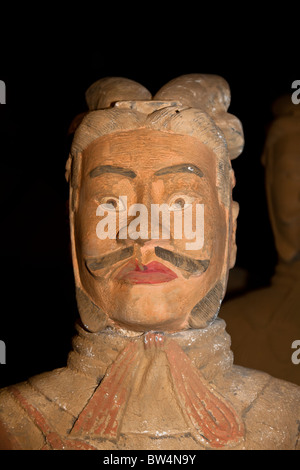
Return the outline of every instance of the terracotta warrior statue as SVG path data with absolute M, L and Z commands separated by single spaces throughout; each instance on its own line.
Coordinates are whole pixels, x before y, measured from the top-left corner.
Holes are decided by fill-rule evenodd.
M 226 112 L 230 103 L 230 92 L 227 82 L 219 76 L 194 74 L 179 77 L 166 84 L 154 97 L 140 84 L 124 78 L 107 78 L 99 80 L 89 88 L 86 95 L 89 111 L 78 125 L 74 136 L 66 173 L 70 186 L 70 221 L 73 263 L 80 320 L 66 367 L 36 376 L 23 383 L 7 387 L 0 392 L 0 440 L 2 449 L 97 449 L 101 450 L 210 449 L 299 449 L 300 387 L 277 379 L 265 373 L 233 365 L 233 356 L 224 321 L 217 317 L 225 293 L 229 268 L 234 266 L 236 252 L 235 235 L 238 206 L 231 198 L 235 181 L 231 161 L 241 153 L 243 146 L 243 132 L 239 120 Z
M 300 108 L 292 103 L 290 96 L 282 96 L 273 104 L 274 118 L 269 129 L 262 158 L 265 167 L 267 200 L 278 258 L 278 262 L 270 286 L 253 292 L 224 303 L 219 314 L 226 321 L 228 332 L 232 339 L 232 347 L 236 363 L 245 366 L 265 371 L 274 376 L 300 385 L 300 340 L 300 176 Z

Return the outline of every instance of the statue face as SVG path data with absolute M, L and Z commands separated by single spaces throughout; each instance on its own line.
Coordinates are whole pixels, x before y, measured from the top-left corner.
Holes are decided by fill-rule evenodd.
M 273 154 L 270 158 L 271 161 L 266 174 L 267 191 L 273 228 L 278 252 L 283 259 L 289 260 L 299 253 L 300 247 L 300 200 L 299 196 L 300 190 L 300 157 L 299 153 L 300 149 L 300 141 L 299 136 L 279 142 L 273 150 Z
M 75 245 L 80 283 L 92 301 L 108 315 L 111 324 L 139 331 L 152 330 L 176 331 L 187 327 L 189 315 L 194 306 L 204 298 L 220 278 L 223 269 L 228 229 L 228 212 L 219 201 L 217 186 L 216 156 L 210 149 L 193 137 L 166 133 L 147 129 L 115 133 L 101 137 L 88 146 L 82 156 L 81 180 L 77 208 L 74 219 Z M 165 203 L 170 209 L 170 234 L 162 231 L 167 219 L 151 219 L 154 208 Z M 179 238 L 178 214 L 185 214 L 187 207 L 192 217 L 191 231 L 183 229 Z M 104 223 L 99 225 L 110 213 L 116 215 L 116 231 L 110 231 L 109 239 L 104 233 Z M 203 234 L 203 239 L 192 239 L 190 234 L 196 231 Z M 137 232 L 143 230 L 143 238 L 137 238 Z M 134 207 L 139 207 L 140 211 L 134 214 Z M 196 224 L 204 222 L 204 227 Z M 107 224 L 106 229 L 114 227 Z

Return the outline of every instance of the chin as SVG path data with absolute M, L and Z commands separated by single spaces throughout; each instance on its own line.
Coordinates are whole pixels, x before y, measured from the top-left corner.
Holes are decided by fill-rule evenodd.
M 153 313 L 153 310 L 145 311 L 137 311 L 129 308 L 125 308 L 120 316 L 120 312 L 115 316 L 111 317 L 114 326 L 121 328 L 139 332 L 152 331 L 159 331 L 172 332 L 179 331 L 186 328 L 187 321 L 184 315 L 178 315 L 178 312 L 158 312 L 157 314 Z

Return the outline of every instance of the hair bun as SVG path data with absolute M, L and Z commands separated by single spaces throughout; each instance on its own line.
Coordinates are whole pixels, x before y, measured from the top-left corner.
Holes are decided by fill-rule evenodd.
M 177 100 L 184 106 L 201 109 L 209 115 L 220 129 L 224 135 L 227 143 L 229 154 L 231 159 L 238 157 L 242 151 L 244 146 L 244 138 L 242 125 L 239 119 L 227 112 L 231 99 L 231 95 L 229 86 L 226 80 L 218 75 L 206 74 L 190 74 L 183 75 L 172 80 L 162 87 L 156 94 L 153 99 L 156 100 Z
M 229 86 L 225 79 L 217 75 L 191 74 L 183 75 L 172 80 L 165 85 L 158 91 L 154 97 L 155 100 L 173 100 L 178 99 L 182 105 L 201 109 L 205 111 L 209 114 L 214 114 L 215 112 L 226 111 L 230 104 L 231 95 Z
M 105 77 L 93 83 L 87 90 L 85 96 L 88 107 L 90 111 L 108 108 L 116 101 L 129 100 L 151 100 L 152 96 L 150 92 L 142 85 L 130 79 L 119 77 Z

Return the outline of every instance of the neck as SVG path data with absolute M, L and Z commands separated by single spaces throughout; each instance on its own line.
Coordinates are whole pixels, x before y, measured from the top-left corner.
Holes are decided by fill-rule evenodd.
M 291 282 L 295 282 L 300 281 L 300 258 L 298 257 L 293 260 L 289 262 L 287 262 L 281 259 L 278 262 L 275 269 L 275 273 L 272 279 L 272 284 L 290 284 Z
M 87 331 L 78 323 L 76 325 L 77 334 L 73 339 L 73 349 L 70 353 L 68 359 L 68 367 L 82 373 L 101 381 L 110 365 L 116 360 L 119 355 L 130 342 L 143 342 L 145 338 L 145 333 L 139 333 L 127 330 L 108 327 L 97 333 L 91 333 Z M 233 365 L 233 355 L 230 349 L 230 338 L 225 329 L 226 323 L 221 319 L 216 319 L 212 324 L 202 329 L 191 329 L 175 333 L 164 333 L 164 338 L 175 340 L 198 369 L 200 369 L 204 377 L 209 380 L 213 379 L 216 375 L 222 373 Z

